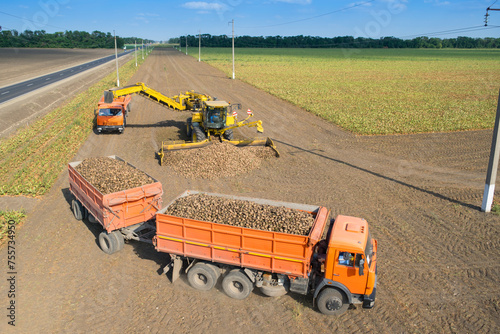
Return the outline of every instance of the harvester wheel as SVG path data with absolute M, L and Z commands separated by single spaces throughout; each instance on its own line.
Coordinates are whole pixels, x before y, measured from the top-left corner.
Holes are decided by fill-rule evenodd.
M 200 142 L 205 140 L 206 138 L 206 136 L 202 129 L 198 126 L 193 126 L 193 142 Z
M 109 234 L 105 231 L 104 231 L 100 233 L 99 238 L 99 244 L 103 252 L 109 255 L 110 255 L 118 251 L 118 247 L 117 243 L 118 243 L 117 239 L 111 234 Z
M 234 269 L 227 274 L 224 278 L 222 282 L 222 287 L 224 291 L 229 297 L 240 300 L 247 298 L 253 289 L 253 284 L 250 280 L 245 273 L 238 269 Z
M 348 309 L 349 305 L 343 293 L 336 289 L 330 288 L 326 288 L 320 292 L 317 302 L 318 308 L 321 313 L 327 315 L 333 315 L 337 316 L 342 314 Z
M 72 202 L 72 207 L 73 213 L 76 219 L 78 220 L 82 220 L 84 217 L 84 208 L 82 204 L 77 199 L 73 199 Z
M 234 136 L 233 129 L 228 129 L 230 130 L 226 130 L 223 134 L 224 139 L 229 140 L 233 140 L 234 138 Z
M 215 285 L 217 281 L 217 277 L 214 271 L 205 263 L 199 262 L 194 265 L 188 272 L 187 277 L 188 281 L 192 287 L 198 290 L 205 291 L 211 290 Z
M 187 133 L 187 137 L 190 138 L 192 137 L 192 118 L 188 118 L 187 121 L 187 127 L 186 131 Z

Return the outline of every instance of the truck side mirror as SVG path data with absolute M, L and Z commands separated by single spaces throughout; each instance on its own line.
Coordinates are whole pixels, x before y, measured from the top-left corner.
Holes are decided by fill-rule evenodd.
M 363 276 L 364 274 L 364 263 L 365 263 L 364 259 L 360 259 L 359 264 L 359 276 Z
M 97 109 L 94 109 L 94 115 L 96 115 L 97 117 L 98 112 L 97 114 Z

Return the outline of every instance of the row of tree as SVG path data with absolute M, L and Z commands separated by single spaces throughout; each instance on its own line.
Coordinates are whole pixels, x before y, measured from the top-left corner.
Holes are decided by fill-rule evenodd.
M 461 37 L 444 39 L 424 37 L 418 37 L 411 39 L 401 39 L 393 37 L 385 37 L 378 39 L 360 37 L 356 38 L 349 36 L 342 36 L 330 38 L 298 35 L 300 36 L 273 36 L 261 37 L 243 36 L 235 37 L 235 47 L 281 48 L 500 48 L 500 38 L 481 38 Z M 201 34 L 201 45 L 205 47 L 231 47 L 232 43 L 232 38 L 226 35 L 214 36 L 207 34 Z M 170 39 L 168 43 L 179 43 L 183 48 L 186 44 L 186 36 L 188 46 L 197 46 L 199 42 L 199 36 L 188 35 Z
M 91 33 L 84 31 L 67 31 L 63 32 L 47 33 L 43 30 L 39 30 L 35 31 L 27 30 L 21 33 L 15 30 L 0 31 L 0 47 L 28 47 L 51 48 L 115 48 L 114 36 L 110 33 L 106 33 L 98 31 L 94 31 Z M 142 43 L 142 39 L 131 37 L 124 38 L 116 36 L 117 48 L 122 48 L 126 44 L 133 44 L 136 39 L 138 43 Z M 144 43 L 153 42 L 150 40 L 144 40 Z

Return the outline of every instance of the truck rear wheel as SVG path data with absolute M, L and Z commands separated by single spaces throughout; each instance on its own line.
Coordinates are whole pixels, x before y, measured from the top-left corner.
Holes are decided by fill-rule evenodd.
M 327 315 L 335 315 L 337 316 L 342 314 L 348 309 L 349 305 L 343 293 L 336 289 L 330 288 L 326 288 L 320 292 L 317 302 L 318 308 L 321 313 Z
M 81 220 L 84 219 L 85 211 L 84 213 L 84 208 L 80 201 L 76 200 L 78 199 L 73 199 L 72 202 L 72 210 L 74 215 L 77 220 Z
M 104 231 L 100 233 L 99 238 L 99 244 L 103 252 L 109 255 L 110 255 L 118 251 L 118 242 L 116 238 L 113 234 L 109 234 L 105 231 Z
M 253 289 L 253 284 L 250 280 L 245 273 L 238 269 L 234 269 L 227 274 L 224 278 L 222 282 L 222 287 L 224 291 L 229 297 L 240 300 L 247 298 Z
M 194 265 L 188 272 L 187 277 L 188 281 L 192 287 L 198 290 L 205 291 L 211 290 L 215 285 L 217 281 L 217 277 L 215 273 L 211 267 L 204 263 L 200 262 Z

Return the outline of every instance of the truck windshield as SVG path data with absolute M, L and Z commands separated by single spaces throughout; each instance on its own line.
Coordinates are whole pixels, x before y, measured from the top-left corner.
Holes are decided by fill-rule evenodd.
M 122 113 L 121 109 L 107 108 L 103 108 L 105 109 L 99 109 L 99 116 L 118 116 L 122 115 Z
M 373 252 L 372 239 L 370 234 L 369 232 L 365 249 L 365 256 L 368 266 L 369 268 L 371 263 Z

